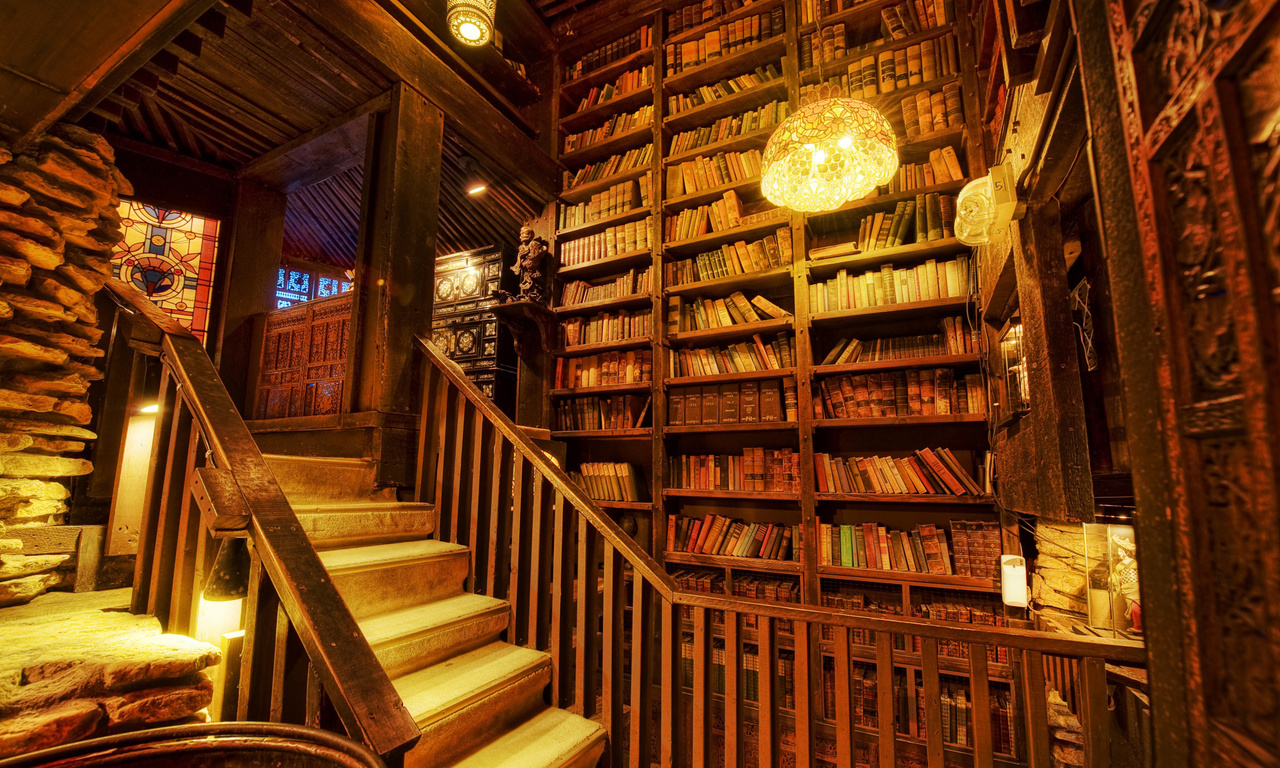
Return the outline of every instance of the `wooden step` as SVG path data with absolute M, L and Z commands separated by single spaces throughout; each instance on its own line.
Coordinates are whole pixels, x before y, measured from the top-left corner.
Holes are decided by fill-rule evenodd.
M 494 735 L 514 728 L 545 706 L 543 696 L 552 675 L 549 654 L 500 642 L 496 642 L 392 680 L 405 705 L 422 730 L 422 740 L 405 758 L 405 768 L 437 768 L 445 766 L 490 741 Z
M 354 617 L 359 619 L 427 603 L 460 593 L 469 569 L 470 550 L 464 546 L 431 540 L 420 540 L 353 547 L 321 551 L 319 555 Z
M 368 501 L 396 502 L 395 488 L 379 488 L 376 483 L 376 465 L 372 461 L 361 459 L 295 456 L 279 454 L 264 454 L 267 463 L 291 504 L 298 506 L 313 504 L 328 504 L 346 501 Z
M 361 629 L 387 672 L 393 676 L 436 663 L 452 656 L 467 652 L 498 640 L 500 633 L 507 628 L 510 617 L 510 606 L 506 601 L 481 595 L 465 593 L 430 603 L 372 616 L 360 622 Z
M 560 709 L 548 708 L 513 729 L 499 736 L 454 764 L 455 768 L 589 768 L 596 765 L 606 746 L 606 731 L 601 725 Z
M 294 504 L 293 508 L 308 537 L 318 549 L 325 549 L 421 539 L 434 532 L 437 518 L 432 504 L 403 502 L 346 502 L 333 504 Z

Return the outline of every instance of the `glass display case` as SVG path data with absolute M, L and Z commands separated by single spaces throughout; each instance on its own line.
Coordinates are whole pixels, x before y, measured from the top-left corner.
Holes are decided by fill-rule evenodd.
M 998 413 L 1000 421 L 1006 422 L 1021 415 L 1030 409 L 1030 395 L 1023 339 L 1023 328 L 1019 318 L 1013 318 L 1005 327 L 998 338 L 999 372 L 1001 380 L 1000 400 Z
M 1132 635 L 1142 633 L 1142 621 L 1134 531 L 1132 526 L 1112 524 L 1085 524 L 1085 565 L 1088 576 L 1088 609 L 1090 625 L 1094 628 Z

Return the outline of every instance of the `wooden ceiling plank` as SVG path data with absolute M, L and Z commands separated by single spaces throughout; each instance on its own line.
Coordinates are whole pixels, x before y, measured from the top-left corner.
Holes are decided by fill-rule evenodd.
M 141 113 L 170 151 L 179 152 L 178 144 L 163 114 L 159 108 L 155 97 L 147 96 L 140 101 Z
M 254 106 L 249 111 L 265 113 L 290 126 L 290 132 L 306 131 L 316 123 L 318 114 L 325 114 L 315 104 L 309 94 L 302 90 L 291 92 L 292 82 L 270 77 L 274 67 L 259 57 L 248 56 L 238 49 L 236 42 L 230 34 L 224 43 L 210 49 L 191 69 L 199 73 L 208 82 L 217 83 L 224 93 L 234 93 L 240 102 Z
M 191 117 L 179 113 L 174 104 L 162 101 L 157 101 L 158 109 L 171 126 L 176 139 L 185 141 L 189 146 L 195 142 L 188 135 L 193 131 L 188 121 Z M 226 157 L 233 160 L 237 163 L 242 163 L 247 155 L 234 141 L 222 136 L 211 130 L 205 130 L 204 135 L 209 142 L 219 147 Z M 197 159 L 207 159 L 204 154 L 196 154 Z
M 343 151 L 348 161 L 358 157 L 357 163 L 363 160 L 364 144 L 367 138 L 369 115 L 387 110 L 391 102 L 391 92 L 387 91 L 343 114 L 333 118 L 280 146 L 254 159 L 241 170 L 242 176 L 279 189 L 298 188 L 320 180 L 314 173 L 326 164 L 335 172 L 354 167 L 354 162 L 341 169 L 335 165 L 337 155 L 328 158 L 311 156 L 306 146 L 325 139 L 333 152 Z
M 273 79 L 273 93 L 304 100 L 314 114 L 331 114 L 340 113 L 359 101 L 359 95 L 352 96 L 320 77 L 309 67 L 310 62 L 300 60 L 296 51 L 265 38 L 259 24 L 251 24 L 237 30 L 235 35 L 229 34 L 226 40 L 228 44 L 220 47 L 221 51 L 238 56 L 245 64 L 244 70 L 255 72 L 262 79 Z
M 220 0 L 219 4 L 221 9 L 234 12 L 234 18 L 242 20 L 246 20 L 252 17 L 254 4 L 253 0 Z
M 160 95 L 162 105 L 173 114 L 178 115 L 195 130 L 217 140 L 220 144 L 229 148 L 239 148 L 237 154 L 247 157 L 252 157 L 254 153 L 272 145 L 264 138 L 246 132 L 242 127 L 222 119 L 187 99 L 166 98 L 163 89 Z
M 196 118 L 213 129 L 232 138 L 242 139 L 249 145 L 246 149 L 252 151 L 260 151 L 264 148 L 271 148 L 276 142 L 274 137 L 264 135 L 242 122 L 228 117 L 215 106 L 209 106 L 189 92 L 184 93 L 169 90 L 170 84 L 166 84 L 158 94 L 166 104 Z
M 373 88 L 379 91 L 389 89 L 392 83 L 379 69 L 345 44 L 338 38 L 313 24 L 306 16 L 287 2 L 279 2 L 275 7 L 276 13 L 283 24 L 285 30 L 293 30 L 300 35 L 305 43 L 325 50 L 329 59 L 340 60 L 345 69 L 363 81 L 362 88 Z
M 166 46 L 165 51 L 171 53 L 180 60 L 190 64 L 200 57 L 203 44 L 201 37 L 190 30 L 190 28 L 182 31 Z
M 235 93 L 224 89 L 192 68 L 187 68 L 180 82 L 170 83 L 174 90 L 190 96 L 244 124 L 256 133 L 270 139 L 274 145 L 287 141 L 296 134 L 298 129 L 258 108 L 245 106 L 245 102 Z
M 137 139 L 117 134 L 108 134 L 107 139 L 114 147 L 131 151 L 138 154 L 153 156 L 157 159 L 166 163 L 191 170 L 215 178 L 234 181 L 234 173 L 226 167 L 192 158 L 149 143 L 145 143 Z
M 197 19 L 196 23 L 192 30 L 206 40 L 221 39 L 225 34 L 227 26 L 227 15 L 216 9 L 210 9 Z

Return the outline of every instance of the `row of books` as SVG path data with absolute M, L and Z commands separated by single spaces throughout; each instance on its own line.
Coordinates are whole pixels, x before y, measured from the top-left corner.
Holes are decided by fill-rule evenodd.
M 647 26 L 642 26 L 633 32 L 589 52 L 566 66 L 564 77 L 565 82 L 570 82 L 593 71 L 648 47 L 652 46 L 652 29 Z
M 723 194 L 721 198 L 710 203 L 682 210 L 676 215 L 666 217 L 664 233 L 664 239 L 668 242 L 675 242 L 689 239 L 713 232 L 721 232 L 741 226 L 742 216 L 742 203 L 735 190 L 730 190 Z
M 566 136 L 564 140 L 563 153 L 568 153 L 588 147 L 617 135 L 623 134 L 653 124 L 654 108 L 652 104 L 645 104 L 632 113 L 613 114 L 599 126 Z
M 844 58 L 848 52 L 846 25 L 842 22 L 823 27 L 814 33 L 801 35 L 799 49 L 801 71 L 806 70 L 818 63 L 826 64 Z
M 627 384 L 637 384 L 649 382 L 652 378 L 652 354 L 650 350 L 632 350 L 607 352 L 595 355 L 568 358 L 562 357 L 556 360 L 555 389 L 575 388 Z
M 765 344 L 757 333 L 750 342 L 740 342 L 723 347 L 711 347 L 691 349 L 668 349 L 668 371 L 671 377 L 685 377 L 778 370 L 793 366 L 782 364 L 783 354 L 789 363 L 795 360 L 795 340 L 789 334 L 778 334 L 778 339 Z
M 672 138 L 668 151 L 668 156 L 673 156 L 696 149 L 709 144 L 771 127 L 783 121 L 790 112 L 789 102 L 776 100 L 751 110 L 748 110 L 738 115 L 722 117 L 711 124 L 681 132 Z
M 784 561 L 792 559 L 793 542 L 797 539 L 796 526 L 779 523 L 751 523 L 715 514 L 700 519 L 673 514 L 668 517 L 667 551 Z
M 795 422 L 798 418 L 798 406 L 796 386 L 792 379 L 742 382 L 696 387 L 672 388 L 668 395 L 668 426 L 710 425 L 744 423 Z
M 650 396 L 632 395 L 627 394 L 603 397 L 562 398 L 555 406 L 557 430 L 611 430 L 637 428 L 645 426 L 652 400 Z
M 693 490 L 714 490 L 798 493 L 800 488 L 799 453 L 790 449 L 749 448 L 743 448 L 742 455 L 677 455 L 668 457 L 668 477 L 671 481 L 670 488 Z
M 588 496 L 594 500 L 636 502 L 645 501 L 642 488 L 644 484 L 637 468 L 633 464 L 617 462 L 583 462 L 578 470 L 569 472 L 570 477 L 586 490 Z
M 753 273 L 790 265 L 794 259 L 790 227 L 782 226 L 774 233 L 756 241 L 748 242 L 744 240 L 722 245 L 718 251 L 705 252 L 689 259 L 668 262 L 664 268 L 664 276 L 668 286 L 675 286 L 736 275 Z
M 956 375 L 953 369 L 912 370 L 828 377 L 813 384 L 814 415 L 818 419 L 844 419 L 921 416 L 953 414 L 985 414 L 987 410 L 985 386 L 981 374 Z
M 650 289 L 650 266 L 638 270 L 634 268 L 604 282 L 595 284 L 585 281 L 567 281 L 562 287 L 559 306 L 566 307 L 648 293 Z
M 756 87 L 781 78 L 781 74 L 774 62 L 761 67 L 756 67 L 753 72 L 744 73 L 732 78 L 723 79 L 715 83 L 700 86 L 691 92 L 669 96 L 667 102 L 667 113 L 668 117 L 702 106 L 706 104 Z
M 892 211 L 880 211 L 865 216 L 859 221 L 857 238 L 837 245 L 810 249 L 809 256 L 813 260 L 857 253 L 865 253 L 889 247 L 942 240 L 954 235 L 955 196 L 936 193 L 918 193 L 913 200 L 900 201 Z
M 923 524 L 910 531 L 890 530 L 873 522 L 858 525 L 819 523 L 819 563 L 853 568 L 947 575 L 953 572 L 945 533 L 932 524 Z
M 945 25 L 954 23 L 954 9 L 950 0 L 905 0 L 903 2 L 881 9 L 881 17 L 885 33 L 892 39 L 903 39 L 925 30 L 938 28 Z
M 880 456 L 857 456 L 843 457 L 822 453 L 814 453 L 814 461 L 818 490 L 822 493 L 868 493 L 898 495 L 908 494 L 923 495 L 981 495 L 983 491 L 948 448 L 931 449 L 925 448 L 904 457 Z
M 652 177 L 651 172 L 637 180 L 630 180 L 618 183 L 601 192 L 592 195 L 589 201 L 573 205 L 560 205 L 559 230 L 575 227 L 635 209 L 636 208 L 649 208 Z
M 603 231 L 589 236 L 566 241 L 560 244 L 560 266 L 574 266 L 622 254 L 648 249 L 651 245 L 650 236 L 653 220 L 652 216 L 644 219 L 610 227 Z
M 574 172 L 564 171 L 562 179 L 562 187 L 565 192 L 576 187 L 649 164 L 653 156 L 653 146 L 650 142 L 643 147 L 631 149 L 624 153 L 616 154 L 605 160 L 587 165 Z
M 913 601 L 910 612 L 911 617 L 924 619 L 1002 628 L 1008 625 L 1001 602 L 993 596 L 972 595 L 957 603 L 953 593 L 920 588 L 913 591 Z M 971 656 L 969 644 L 953 640 L 941 640 L 938 645 L 939 656 L 967 661 Z M 987 646 L 988 661 L 994 664 L 1009 664 L 1009 649 L 1005 646 Z M 911 638 L 910 652 L 919 653 L 922 645 L 918 636 Z M 924 596 L 919 600 L 914 599 L 916 594 Z M 998 552 L 994 557 L 998 563 Z
M 739 18 L 710 29 L 700 38 L 667 44 L 665 48 L 666 77 L 671 77 L 683 71 L 736 52 L 743 48 L 781 33 L 784 27 L 784 18 L 781 6 L 777 6 L 770 12 Z
M 849 10 L 865 0 L 801 0 L 799 7 L 800 25 L 811 24 L 817 21 L 820 15 L 824 19 L 844 10 Z
M 646 310 L 634 311 L 621 310 L 615 313 L 602 313 L 589 317 L 574 317 L 566 318 L 562 321 L 563 335 L 563 343 L 568 346 L 620 341 L 648 336 L 652 333 L 651 312 Z
M 608 83 L 591 88 L 580 101 L 577 107 L 579 112 L 599 104 L 605 103 L 618 96 L 627 94 L 638 89 L 651 87 L 653 83 L 654 69 L 652 64 L 622 73 L 613 83 Z
M 999 524 L 989 521 L 951 521 L 953 548 L 955 556 L 955 572 L 960 575 L 993 579 L 1000 578 L 1000 556 L 1002 551 Z
M 743 0 L 697 0 L 670 12 L 667 18 L 667 37 L 672 37 L 751 3 Z
M 704 298 L 677 296 L 669 297 L 668 330 L 676 333 L 760 322 L 769 318 L 779 319 L 790 317 L 790 313 L 774 304 L 762 295 L 748 301 L 743 293 L 738 291 L 725 298 Z
M 824 365 L 902 360 L 931 356 L 972 354 L 978 350 L 975 334 L 968 329 L 964 318 L 957 316 L 945 318 L 939 323 L 943 332 L 925 335 L 879 338 L 865 342 L 855 339 L 839 339 L 819 364 Z
M 667 170 L 665 196 L 670 199 L 722 186 L 731 183 L 760 177 L 762 169 L 762 155 L 759 149 L 751 149 L 743 152 L 722 152 L 712 156 L 699 156 L 687 162 L 671 165 Z
M 969 256 L 938 262 L 932 260 L 916 266 L 895 268 L 890 263 L 857 275 L 845 269 L 839 270 L 835 276 L 825 282 L 810 285 L 810 308 L 815 312 L 846 310 L 968 296 L 973 288 L 969 279 Z
M 931 150 L 927 162 L 902 164 L 897 174 L 887 186 L 887 193 L 893 194 L 946 183 L 965 180 L 966 176 L 963 166 L 954 147 L 949 146 Z
M 940 90 L 922 90 L 903 98 L 900 103 L 905 134 L 909 139 L 934 132 L 962 128 L 964 124 L 964 116 L 959 82 L 945 84 Z

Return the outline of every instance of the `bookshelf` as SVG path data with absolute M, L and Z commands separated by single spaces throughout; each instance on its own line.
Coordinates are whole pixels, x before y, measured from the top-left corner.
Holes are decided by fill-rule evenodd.
M 602 500 L 602 506 L 640 522 L 636 539 L 672 572 L 718 575 L 727 590 L 751 575 L 794 581 L 796 602 L 828 606 L 847 590 L 864 590 L 905 616 L 950 602 L 998 606 L 998 586 L 990 566 L 975 575 L 924 569 L 851 567 L 823 561 L 818 550 L 822 526 L 875 524 L 891 531 L 911 531 L 930 524 L 947 537 L 952 520 L 975 524 L 1001 520 L 979 470 L 988 441 L 988 415 L 968 411 L 969 389 L 985 391 L 982 342 L 972 334 L 978 294 L 970 250 L 943 229 L 901 242 L 867 242 L 867 228 L 915 205 L 943 204 L 984 168 L 972 28 L 963 10 L 937 1 L 943 19 L 894 35 L 885 17 L 901 0 L 833 3 L 823 15 L 823 26 L 843 24 L 842 56 L 818 66 L 812 1 L 762 0 L 707 18 L 683 5 L 635 15 L 574 42 L 560 53 L 558 97 L 552 100 L 553 120 L 561 135 L 559 159 L 569 180 L 585 167 L 651 146 L 645 163 L 562 188 L 559 207 L 590 205 L 625 184 L 631 207 L 561 227 L 555 236 L 556 253 L 625 224 L 647 228 L 644 246 L 618 246 L 558 268 L 553 309 L 561 321 L 616 312 L 649 313 L 651 334 L 619 342 L 563 346 L 554 352 L 559 361 L 647 351 L 649 375 L 644 381 L 582 387 L 555 385 L 549 394 L 553 411 L 559 401 L 627 395 L 646 402 L 645 422 L 613 430 L 560 429 L 552 434 L 567 443 L 569 468 L 588 462 L 627 462 L 637 469 L 645 495 L 641 501 Z M 890 186 L 831 212 L 808 215 L 770 208 L 748 161 L 712 177 L 710 167 L 723 154 L 762 152 L 775 124 L 798 106 L 804 88 L 854 72 L 851 64 L 874 60 L 879 82 L 882 63 L 911 59 L 933 45 L 933 67 L 905 74 L 891 89 L 863 96 L 888 116 L 899 138 L 899 159 L 912 167 Z M 870 488 L 819 489 L 815 457 L 910 459 L 923 449 L 947 450 L 978 488 L 927 493 L 909 479 L 893 493 Z M 794 541 L 774 559 L 668 549 L 668 521 L 717 517 L 766 530 L 787 528 Z M 736 483 L 682 488 L 681 461 L 714 454 L 741 457 L 758 448 L 772 458 L 788 489 L 739 490 Z M 758 295 L 787 313 L 691 329 L 669 326 L 672 302 L 726 299 L 739 292 L 749 301 Z M 696 391 L 718 404 L 776 385 L 783 417 L 776 420 L 685 422 L 674 415 Z M 830 383 L 873 378 L 892 390 L 887 398 L 898 409 L 897 382 L 908 381 L 902 412 L 819 417 Z M 815 299 L 820 286 L 871 274 L 910 274 L 916 282 L 902 295 L 867 302 L 874 278 L 866 277 L 857 301 L 831 303 Z M 777 257 L 718 271 L 700 264 L 692 279 L 674 280 L 675 264 L 721 254 L 731 261 L 737 245 L 772 239 L 778 247 Z M 666 237 L 670 220 L 726 198 L 735 195 L 742 215 L 729 226 Z M 562 306 L 559 291 L 572 281 L 600 287 L 645 267 L 650 274 L 645 289 Z M 778 343 L 780 335 L 795 347 L 786 360 L 734 363 L 755 340 Z M 633 72 L 651 72 L 639 86 L 578 110 L 590 94 Z M 672 111 L 678 97 L 754 74 L 713 98 Z M 869 352 L 851 360 L 823 360 L 836 344 L 857 337 Z M 733 39 L 733 28 L 768 14 L 768 34 Z M 707 164 L 707 179 L 682 177 L 669 193 L 673 171 L 688 163 Z M 953 260 L 957 274 L 929 289 L 922 278 Z M 914 382 L 927 370 L 935 386 L 928 412 Z M 939 116 L 910 130 L 909 102 Z M 936 372 L 947 371 L 949 407 L 939 410 Z M 577 61 L 593 56 L 604 64 L 566 80 Z M 621 33 L 634 49 L 617 55 L 604 53 Z M 720 355 L 710 365 L 688 365 L 679 355 Z M 943 671 L 963 677 L 968 665 L 944 658 Z M 713 463 L 724 478 L 739 462 Z M 967 333 L 970 341 L 956 348 L 956 335 Z M 963 411 L 955 382 L 965 384 Z

